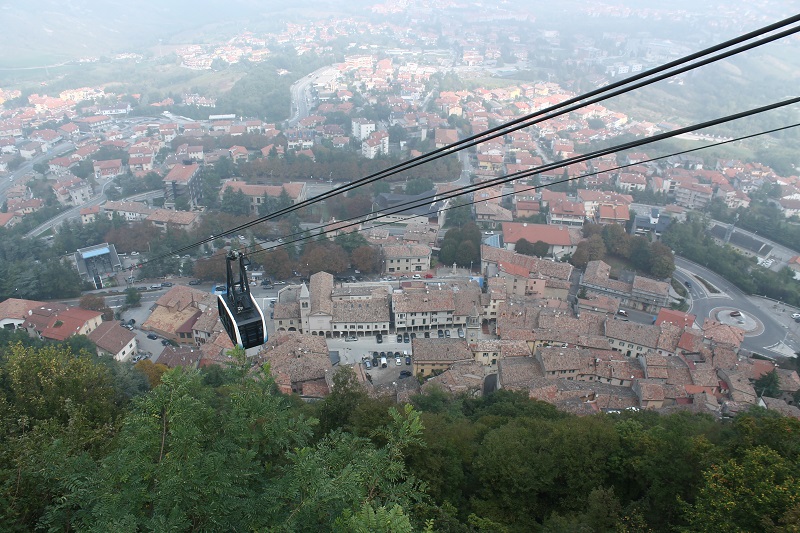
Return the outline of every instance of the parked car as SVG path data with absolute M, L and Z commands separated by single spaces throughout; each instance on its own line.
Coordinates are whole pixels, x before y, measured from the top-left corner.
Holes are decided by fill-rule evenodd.
M 417 336 L 415 332 L 412 332 L 410 336 L 412 340 L 416 338 Z
M 138 256 L 139 254 L 139 252 L 137 251 L 132 251 L 130 255 L 133 256 Z
M 411 371 L 405 370 L 404 370 L 400 372 L 400 379 L 406 378 L 411 376 L 412 375 Z
M 396 366 L 401 366 L 402 364 L 401 358 L 396 356 L 395 361 Z
M 382 357 L 381 360 L 381 368 L 385 368 L 389 365 L 388 364 L 386 357 Z
M 411 277 L 414 279 L 421 279 L 421 275 L 419 274 L 415 274 Z
M 167 339 L 162 339 L 161 343 L 163 346 L 167 346 L 171 344 L 171 342 Z
M 438 338 L 444 338 L 445 336 L 444 331 L 440 329 L 437 334 L 438 336 Z
M 189 280 L 189 285 L 198 285 L 202 282 L 200 280 L 194 279 L 190 281 Z
M 356 341 L 359 339 L 355 336 L 349 336 L 345 338 L 345 342 L 351 342 Z
M 459 339 L 460 338 L 465 338 L 465 333 L 463 329 L 459 327 L 457 331 Z
M 403 338 L 403 342 L 408 343 L 410 342 L 410 337 L 409 333 L 404 333 Z
M 792 313 L 791 317 L 794 319 L 800 318 L 800 313 Z
M 162 282 L 161 285 L 161 287 L 172 287 L 173 285 L 173 283 L 171 282 Z
M 154 340 L 158 339 L 158 337 L 157 335 L 153 333 L 149 333 L 147 336 L 148 339 Z
M 732 311 L 731 313 L 730 311 L 730 316 L 733 317 L 739 317 L 743 314 L 739 311 Z M 798 316 L 800 316 L 799 314 Z
M 155 290 L 161 289 L 162 287 L 162 285 L 160 284 L 154 284 L 150 286 L 150 289 Z
M 376 337 L 376 341 L 379 345 L 380 344 L 383 342 L 383 338 L 381 334 L 377 334 Z
M 371 361 L 369 360 L 365 360 L 364 363 L 365 368 L 368 370 L 372 368 Z
M 445 336 L 446 338 L 450 338 L 451 337 L 451 333 L 449 329 L 447 330 L 445 330 Z
M 403 339 L 402 334 L 397 334 L 396 339 L 396 340 L 398 343 L 402 343 L 403 341 Z
M 424 334 L 424 338 L 430 338 L 430 331 L 425 331 Z
M 377 368 L 379 365 L 379 359 L 377 358 L 373 358 L 371 362 L 373 367 Z
M 425 275 L 426 280 L 427 279 L 432 279 L 434 277 L 433 274 L 429 274 L 431 273 Z
M 410 355 L 406 355 L 405 358 L 405 364 L 408 366 L 410 366 L 412 361 L 411 362 L 411 357 Z
M 627 311 L 623 310 L 624 309 L 619 309 L 617 312 L 618 315 L 626 317 L 628 316 Z

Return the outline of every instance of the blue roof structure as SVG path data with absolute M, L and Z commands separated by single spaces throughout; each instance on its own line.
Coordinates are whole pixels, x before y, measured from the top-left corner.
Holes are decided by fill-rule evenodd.
M 101 255 L 110 253 L 110 249 L 106 246 L 98 248 L 84 252 L 81 252 L 82 258 L 86 259 L 94 257 Z

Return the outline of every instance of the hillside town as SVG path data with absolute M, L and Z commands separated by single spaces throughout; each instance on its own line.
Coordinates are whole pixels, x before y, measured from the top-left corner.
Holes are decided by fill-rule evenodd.
M 388 181 L 388 190 L 371 194 L 355 222 L 344 222 L 324 211 L 306 212 L 297 226 L 311 237 L 360 235 L 378 258 L 373 271 L 294 271 L 284 279 L 253 272 L 253 282 L 274 291 L 259 302 L 270 319 L 270 340 L 251 357 L 254 362 L 267 363 L 280 389 L 313 400 L 330 394 L 335 365 L 351 365 L 369 391 L 401 400 L 430 387 L 473 396 L 498 388 L 516 390 L 576 414 L 645 409 L 664 411 L 685 409 L 727 417 L 756 404 L 800 419 L 795 397 L 800 387 L 799 375 L 741 348 L 751 329 L 727 303 L 706 317 L 679 310 L 691 281 L 674 283 L 672 269 L 634 272 L 595 258 L 574 266 L 576 256 L 593 242 L 587 232 L 617 232 L 655 244 L 669 226 L 717 202 L 732 210 L 749 207 L 753 194 L 770 187 L 780 192 L 769 201 L 787 220 L 800 216 L 800 177 L 782 175 L 760 162 L 680 156 L 657 159 L 645 150 L 619 153 L 540 172 L 539 167 L 590 152 L 598 144 L 623 134 L 637 138 L 675 129 L 677 124 L 649 122 L 597 103 L 481 143 L 459 155 L 449 176 L 430 175 L 428 190 L 409 192 L 414 177 Z M 283 123 L 217 112 L 214 96 L 193 93 L 149 103 L 141 94 L 121 94 L 99 85 L 26 96 L 26 103 L 0 112 L 0 173 L 3 177 L 1 227 L 10 230 L 47 208 L 85 227 L 107 219 L 156 229 L 159 235 L 188 234 L 209 228 L 230 197 L 243 200 L 243 216 L 253 217 L 304 202 L 357 179 L 359 175 L 276 175 L 268 168 L 279 161 L 287 169 L 350 157 L 382 163 L 416 157 L 574 98 L 578 88 L 550 81 L 484 86 L 456 82 L 525 65 L 532 49 L 520 35 L 508 36 L 514 46 L 499 46 L 496 31 L 460 36 L 452 27 L 440 34 L 344 19 L 321 24 L 289 25 L 279 34 L 240 33 L 223 46 L 190 45 L 175 50 L 183 69 L 207 70 L 218 61 L 260 63 L 278 48 L 291 48 L 298 56 L 329 53 L 329 41 L 367 31 L 395 39 L 396 47 L 355 46 L 339 61 L 303 75 L 292 87 L 292 117 Z M 222 329 L 213 292 L 192 287 L 181 267 L 152 281 L 149 290 L 159 291 L 145 319 L 136 324 L 63 303 L 11 297 L 0 304 L 0 326 L 59 342 L 73 335 L 86 335 L 100 353 L 127 362 L 146 356 L 169 367 L 227 364 L 233 345 Z M 151 251 L 119 237 L 62 252 L 92 291 L 125 289 L 144 282 L 131 266 Z M 682 44 L 652 41 L 636 59 L 615 60 L 600 46 L 625 36 L 609 36 L 602 42 L 576 42 L 574 67 L 593 65 L 592 86 L 601 87 L 615 77 L 642 71 L 686 50 Z M 518 175 L 467 197 L 468 222 L 481 230 L 474 254 L 445 263 L 444 242 L 460 197 L 448 196 L 462 186 Z M 771 268 L 800 270 L 800 257 L 777 253 L 775 244 L 727 226 L 713 225 L 714 238 Z M 224 237 L 207 254 L 268 241 L 250 234 Z M 25 238 L 53 239 L 64 218 L 26 226 Z M 779 375 L 781 398 L 767 398 L 754 389 L 754 382 L 773 371 Z M 202 111 L 203 120 L 177 115 L 176 105 Z M 164 341 L 159 356 L 141 346 L 147 339 Z M 559 33 L 545 31 L 535 37 L 557 46 Z M 228 169 L 214 187 L 206 177 L 222 168 Z M 277 250 L 288 234 L 278 232 L 268 240 Z M 20 92 L 2 90 L 0 102 L 21 98 Z M 114 60 L 139 61 L 142 57 L 129 53 Z M 414 208 L 395 209 L 414 200 L 422 203 Z M 388 228 L 374 222 L 381 217 L 392 223 Z M 459 46 L 440 48 L 442 38 Z M 495 17 L 515 16 L 498 8 Z

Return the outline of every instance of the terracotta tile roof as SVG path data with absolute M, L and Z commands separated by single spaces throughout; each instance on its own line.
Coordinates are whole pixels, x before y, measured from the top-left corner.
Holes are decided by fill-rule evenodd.
M 233 343 L 225 332 L 214 332 L 207 342 L 201 345 L 200 350 L 202 354 L 199 364 L 200 367 L 208 366 L 213 364 L 228 365 L 233 361 L 226 353 L 233 348 Z
M 662 308 L 659 312 L 656 319 L 655 325 L 660 325 L 665 322 L 673 324 L 682 328 L 685 327 L 692 327 L 696 319 L 695 315 L 675 310 L 664 308 Z
M 627 342 L 643 346 L 649 348 L 656 349 L 661 329 L 656 326 L 640 324 L 608 318 L 605 321 L 605 335 L 610 338 Z
M 692 353 L 700 351 L 703 344 L 703 339 L 701 331 L 690 329 L 685 329 L 682 334 L 677 347 L 686 352 Z
M 326 272 L 317 272 L 310 277 L 309 287 L 309 291 L 311 303 L 311 314 L 321 313 L 323 314 L 332 315 L 333 311 L 331 296 L 333 288 L 333 275 Z
M 372 322 L 388 322 L 390 318 L 390 313 L 389 302 L 387 296 L 382 298 L 374 298 L 353 300 L 335 301 L 332 302 L 332 313 L 334 322 L 358 323 L 359 322 L 367 323 Z
M 519 254 L 509 250 L 482 245 L 481 248 L 481 257 L 483 262 L 490 263 L 507 268 L 511 265 L 515 265 L 522 269 L 513 271 L 524 277 L 539 277 L 564 280 L 569 280 L 571 274 L 573 269 L 572 265 L 565 263 L 549 261 L 525 255 Z
M 529 242 L 534 243 L 538 241 L 543 241 L 550 245 L 567 246 L 572 246 L 577 244 L 581 238 L 578 233 L 574 232 L 563 226 L 558 226 L 543 224 L 534 224 L 514 222 L 505 222 L 502 224 L 503 240 L 506 243 L 514 243 L 523 238 Z
M 0 320 L 11 318 L 22 320 L 26 319 L 30 310 L 39 307 L 46 305 L 44 302 L 14 298 L 10 298 L 0 302 Z
M 156 301 L 155 308 L 142 325 L 143 330 L 152 330 L 167 334 L 174 335 L 179 332 L 190 333 L 194 325 L 204 311 L 216 304 L 216 299 L 213 295 L 185 286 L 178 285 L 174 287 Z
M 44 338 L 58 341 L 62 341 L 77 333 L 90 321 L 98 318 L 103 314 L 99 312 L 64 306 L 60 304 L 49 303 L 30 312 L 24 326 L 33 328 Z
M 498 386 L 502 388 L 513 390 L 528 390 L 530 382 L 535 378 L 545 378 L 540 366 L 534 358 L 530 357 L 519 357 L 517 358 L 500 359 L 498 362 Z
M 733 401 L 742 404 L 753 404 L 756 400 L 756 393 L 748 378 L 744 373 L 721 369 L 717 372 L 728 388 L 728 394 Z
M 469 393 L 473 395 L 482 392 L 485 373 L 482 365 L 474 361 L 464 361 L 455 363 L 445 371 L 439 375 L 429 379 L 421 387 L 422 391 L 426 392 L 432 388 L 439 388 L 453 394 Z
M 466 361 L 472 360 L 473 356 L 472 353 L 464 339 L 446 338 L 432 338 L 428 339 L 424 338 L 416 338 L 412 340 L 412 350 L 415 362 L 422 364 L 447 362 Z
M 738 348 L 744 340 L 744 331 L 740 328 L 718 322 L 709 318 L 705 318 L 702 328 L 704 337 L 712 339 L 715 342 L 729 344 Z
M 661 296 L 668 296 L 669 292 L 669 284 L 667 283 L 651 279 L 638 275 L 633 278 L 632 288 L 635 290 Z
M 661 384 L 656 382 L 652 382 L 648 380 L 639 379 L 634 382 L 633 389 L 640 401 L 655 401 L 664 400 L 664 390 Z
M 196 221 L 199 213 L 187 211 L 176 211 L 165 209 L 156 209 L 146 217 L 147 221 L 155 223 L 183 225 L 191 225 Z
M 215 331 L 222 331 L 222 326 L 219 317 L 218 307 L 214 306 L 211 306 L 203 312 L 201 316 L 197 319 L 193 325 L 193 330 L 194 330 L 210 334 Z
M 277 334 L 259 351 L 256 357 L 257 368 L 268 362 L 272 373 L 278 381 L 281 376 L 290 380 L 292 388 L 298 392 L 303 392 L 299 388 L 302 383 L 310 381 L 325 380 L 327 373 L 332 372 L 333 368 L 331 364 L 325 339 L 321 337 L 291 332 L 293 333 Z
M 778 412 L 785 416 L 794 418 L 800 420 L 800 408 L 787 404 L 784 400 L 767 397 L 762 397 L 761 399 L 768 410 Z
M 620 301 L 619 299 L 599 294 L 592 291 L 587 291 L 587 298 L 578 298 L 579 305 L 587 308 L 612 314 L 615 314 L 619 308 Z
M 163 180 L 166 182 L 177 182 L 188 183 L 199 170 L 199 165 L 194 163 L 189 165 L 175 165 Z
M 431 248 L 425 245 L 415 244 L 404 244 L 400 245 L 386 245 L 382 247 L 383 253 L 387 258 L 426 257 L 431 254 Z
M 111 321 L 102 323 L 87 336 L 97 347 L 111 354 L 117 354 L 131 342 L 136 337 L 133 332 L 123 327 L 114 321 Z
M 785 392 L 792 393 L 800 390 L 800 377 L 796 371 L 777 368 L 776 370 L 779 377 L 780 389 Z
M 170 368 L 183 367 L 195 369 L 204 353 L 198 348 L 186 347 L 179 347 L 167 346 L 158 357 L 157 363 L 165 365 Z
M 537 351 L 536 358 L 539 362 L 545 375 L 549 372 L 556 372 L 573 370 L 577 373 L 585 367 L 584 358 L 589 357 L 588 352 L 575 348 L 545 347 Z

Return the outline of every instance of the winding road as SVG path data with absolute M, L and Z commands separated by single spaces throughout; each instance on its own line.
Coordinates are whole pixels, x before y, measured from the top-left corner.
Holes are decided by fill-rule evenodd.
M 799 346 L 798 333 L 800 325 L 794 322 L 790 315 L 797 310 L 760 297 L 748 296 L 726 279 L 702 266 L 680 257 L 675 256 L 676 270 L 673 277 L 685 285 L 687 280 L 691 282 L 691 287 L 686 287 L 690 295 L 688 312 L 696 315 L 699 325 L 707 317 L 713 318 L 722 322 L 745 328 L 747 332 L 742 347 L 746 350 L 773 356 L 792 356 Z M 730 311 L 740 311 L 743 315 L 741 319 L 735 319 L 730 315 Z M 714 292 L 702 283 L 701 278 L 720 292 Z

